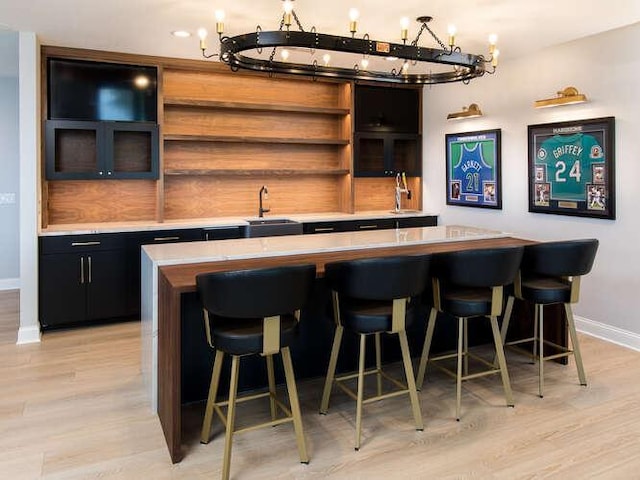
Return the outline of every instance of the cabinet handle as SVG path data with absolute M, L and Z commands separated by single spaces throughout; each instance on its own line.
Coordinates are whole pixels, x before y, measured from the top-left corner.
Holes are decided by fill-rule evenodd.
M 91 256 L 88 256 L 88 283 L 92 283 L 92 260 Z
M 104 173 L 103 171 L 99 171 L 98 173 L 101 177 Z
M 334 231 L 334 227 L 321 227 L 317 228 L 314 228 L 314 232 L 330 232 Z
M 361 225 L 358 227 L 360 230 L 371 229 L 377 229 L 378 227 L 379 226 L 374 224 L 372 225 Z
M 205 234 L 205 241 L 209 241 L 209 234 L 207 231 Z
M 85 283 L 84 272 L 84 257 L 80 257 L 81 261 L 80 278 L 80 283 L 83 284 Z
M 86 242 L 72 242 L 71 246 L 75 247 L 78 246 L 96 246 L 101 244 L 101 242 L 99 241 L 88 241 Z
M 111 170 L 110 172 L 109 170 L 107 173 L 108 176 L 111 176 L 112 174 Z
M 180 240 L 180 237 L 178 236 L 169 236 L 167 237 L 154 237 L 153 241 L 167 241 Z

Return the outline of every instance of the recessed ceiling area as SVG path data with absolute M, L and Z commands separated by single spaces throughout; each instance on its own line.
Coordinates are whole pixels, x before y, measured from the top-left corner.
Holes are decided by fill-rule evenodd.
M 434 16 L 431 28 L 446 42 L 448 24 L 457 26 L 456 44 L 468 53 L 486 54 L 489 34 L 496 32 L 502 60 L 526 54 L 536 50 L 635 23 L 640 21 L 640 2 L 633 0 L 538 0 L 534 2 L 507 0 L 406 0 L 399 5 L 383 0 L 355 0 L 347 3 L 342 0 L 295 0 L 294 9 L 306 30 L 315 25 L 319 32 L 349 36 L 349 8 L 354 7 L 360 11 L 357 36 L 367 33 L 376 40 L 400 42 L 400 17 Z M 279 0 L 238 1 L 234 0 L 109 0 L 97 2 L 82 0 L 3 0 L 0 4 L 0 19 L 9 29 L 36 32 L 42 44 L 184 58 L 200 58 L 196 32 L 201 26 L 215 32 L 214 10 L 221 9 L 226 11 L 225 34 L 235 35 L 255 30 L 257 24 L 266 30 L 278 30 L 283 3 Z M 185 29 L 193 34 L 187 38 L 175 38 L 170 32 Z M 419 25 L 413 22 L 409 29 L 409 39 L 415 38 Z M 436 47 L 435 41 L 422 35 L 421 45 Z M 210 41 L 212 49 L 217 50 L 217 38 Z

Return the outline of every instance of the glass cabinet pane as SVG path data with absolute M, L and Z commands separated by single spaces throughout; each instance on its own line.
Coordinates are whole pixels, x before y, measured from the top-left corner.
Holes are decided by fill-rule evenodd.
M 385 151 L 384 138 L 359 137 L 357 141 L 358 142 L 357 147 L 356 170 L 360 172 L 381 172 L 385 170 Z
M 394 170 L 413 175 L 419 174 L 420 170 L 419 165 L 420 158 L 419 151 L 418 138 L 397 138 L 393 140 L 393 162 Z
M 83 129 L 76 129 L 60 128 L 55 131 L 54 150 L 54 160 L 53 164 L 55 173 L 93 173 L 98 169 L 97 146 L 97 130 L 93 128 Z

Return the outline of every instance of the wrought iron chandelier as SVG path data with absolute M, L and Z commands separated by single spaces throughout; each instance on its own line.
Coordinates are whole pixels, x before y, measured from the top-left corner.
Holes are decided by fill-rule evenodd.
M 496 47 L 497 36 L 489 36 L 489 56 L 462 52 L 459 46 L 455 45 L 455 27 L 449 27 L 448 45 L 441 41 L 429 26 L 432 16 L 421 16 L 416 19 L 420 28 L 414 40 L 408 42 L 409 19 L 401 19 L 401 43 L 393 43 L 371 39 L 367 33 L 360 38 L 356 38 L 358 13 L 357 9 L 350 9 L 350 37 L 319 33 L 315 27 L 305 30 L 293 8 L 293 0 L 283 0 L 283 11 L 278 30 L 265 31 L 258 25 L 254 32 L 229 37 L 224 35 L 224 11 L 216 11 L 216 29 L 220 42 L 220 53 L 207 54 L 206 42 L 207 32 L 204 28 L 198 31 L 202 55 L 206 58 L 218 57 L 234 71 L 245 69 L 274 74 L 288 74 L 390 83 L 411 84 L 433 84 L 453 82 L 468 83 L 471 79 L 496 72 L 499 51 Z M 387 68 L 373 66 L 369 59 L 379 58 L 401 62 L 402 66 Z M 426 30 L 439 46 L 435 48 L 419 46 L 418 41 Z M 335 51 L 352 61 L 350 66 L 332 65 L 331 55 Z M 299 51 L 309 52 L 310 56 L 300 60 Z M 290 55 L 293 50 L 298 54 L 297 60 Z M 291 29 L 294 22 L 298 30 Z M 320 58 L 318 52 L 325 52 Z

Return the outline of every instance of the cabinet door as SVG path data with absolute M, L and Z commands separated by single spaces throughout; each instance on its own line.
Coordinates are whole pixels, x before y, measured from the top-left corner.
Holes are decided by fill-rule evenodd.
M 387 138 L 390 158 L 390 162 L 389 167 L 394 173 L 403 172 L 408 176 L 421 176 L 421 166 L 422 162 L 421 149 L 421 136 L 417 135 L 394 135 Z
M 419 217 L 403 217 L 397 219 L 397 224 L 398 228 L 424 227 L 435 226 L 437 225 L 437 216 L 421 216 Z
M 40 322 L 43 328 L 79 322 L 85 320 L 86 308 L 86 268 L 84 256 L 74 253 L 62 254 L 41 255 L 39 269 L 39 314 Z
M 154 124 L 119 122 L 104 122 L 104 155 L 108 160 L 105 174 L 106 178 L 135 179 L 159 179 L 159 146 L 158 127 Z
M 81 121 L 48 120 L 46 124 L 45 139 L 45 152 L 46 178 L 50 180 L 55 179 L 88 179 L 103 178 L 104 170 L 104 158 L 101 153 L 100 148 L 102 141 L 102 132 L 99 122 Z
M 408 176 L 421 176 L 421 136 L 413 134 L 368 134 L 357 133 L 355 138 L 354 173 L 356 177 L 376 177 L 393 176 L 404 171 Z
M 87 290 L 87 305 L 86 320 L 115 318 L 124 316 L 128 314 L 128 285 L 127 281 L 128 271 L 126 259 L 126 253 L 124 249 L 119 250 L 101 251 L 90 252 L 84 255 L 84 262 L 86 266 L 85 283 Z

